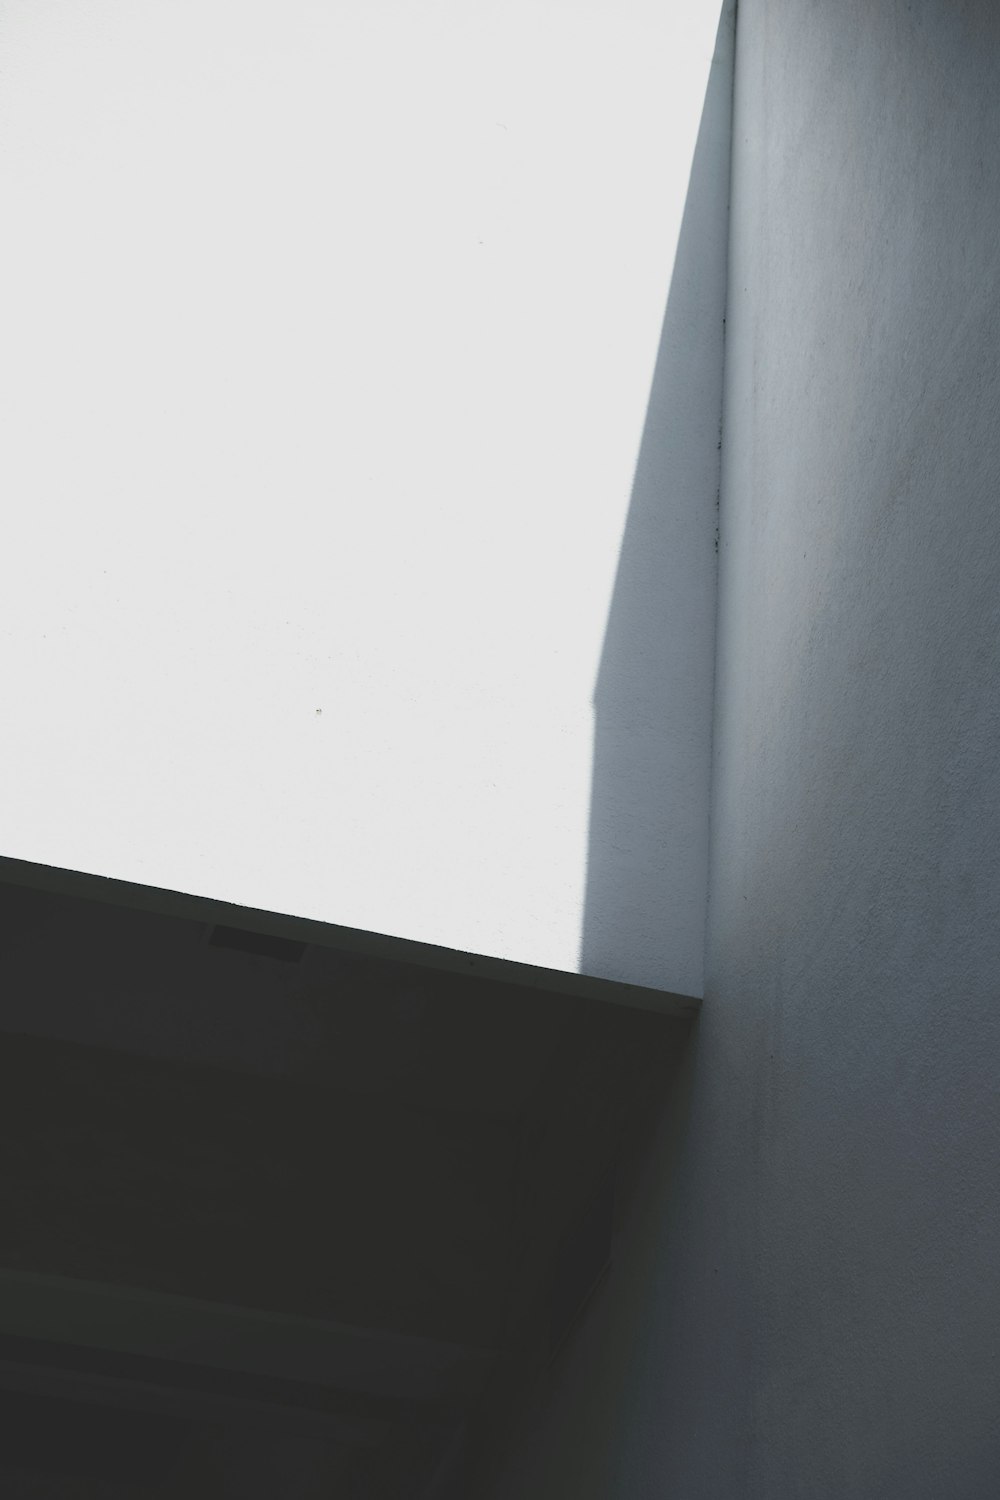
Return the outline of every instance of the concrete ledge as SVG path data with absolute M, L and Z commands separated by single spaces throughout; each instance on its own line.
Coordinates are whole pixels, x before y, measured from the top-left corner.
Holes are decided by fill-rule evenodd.
M 238 928 L 297 941 L 522 987 L 648 1010 L 681 1019 L 694 1017 L 702 1003 L 699 997 L 569 972 L 549 969 L 284 914 L 260 910 L 200 896 L 127 882 L 86 872 L 68 870 L 0 856 L 0 882 L 163 915 Z

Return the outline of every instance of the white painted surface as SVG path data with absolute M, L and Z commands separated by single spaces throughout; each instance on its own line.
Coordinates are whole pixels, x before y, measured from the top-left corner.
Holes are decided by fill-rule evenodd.
M 7 0 L 0 11 L 0 196 L 0 395 L 6 420 L 0 472 L 7 521 L 0 568 L 5 773 L 0 794 L 0 845 L 16 856 L 560 968 L 577 968 L 586 876 L 594 686 L 718 15 L 700 0 L 623 0 L 615 6 L 554 0 L 375 0 L 144 0 Z M 711 655 L 713 493 L 674 497 L 705 518 L 669 565 L 697 581 L 698 610 L 672 622 L 690 649 L 691 694 L 675 703 L 693 735 L 670 794 L 698 811 L 665 854 L 695 891 L 666 941 L 653 912 L 635 935 L 591 959 L 608 976 L 691 990 L 701 981 Z
M 991 0 L 739 0 L 707 978 L 682 1130 L 666 1118 L 621 1238 L 605 1301 L 512 1453 L 506 1482 L 485 1492 L 518 1500 L 701 1497 L 717 1500 L 933 1500 L 994 1495 L 1000 1470 L 998 1342 L 1000 1242 L 1000 922 L 1000 299 L 1000 16 Z

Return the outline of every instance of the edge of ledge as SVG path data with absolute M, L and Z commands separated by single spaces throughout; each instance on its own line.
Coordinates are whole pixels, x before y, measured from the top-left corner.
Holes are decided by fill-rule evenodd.
M 129 882 L 111 877 L 0 856 L 0 883 L 109 904 L 163 916 L 230 926 L 248 931 L 516 986 L 653 1011 L 675 1019 L 692 1020 L 702 1006 L 700 997 L 574 972 L 549 969 L 498 957 L 460 951 L 399 936 L 351 928 L 314 919 L 256 909 L 213 898 Z

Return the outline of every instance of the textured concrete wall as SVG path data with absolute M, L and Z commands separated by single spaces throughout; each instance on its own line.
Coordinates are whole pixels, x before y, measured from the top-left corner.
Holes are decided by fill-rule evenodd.
M 0 844 L 4 853 L 571 971 L 580 963 L 583 908 L 615 901 L 609 882 L 587 888 L 588 826 L 641 797 L 643 771 L 623 757 L 604 762 L 596 801 L 591 796 L 594 691 L 718 15 L 701 0 L 329 0 L 80 0 L 14 0 L 2 8 L 0 386 L 6 420 L 0 479 L 9 514 L 0 572 L 7 775 L 0 791 Z M 607 977 L 700 989 L 706 888 L 716 469 L 712 422 L 657 456 L 646 444 L 640 479 L 667 462 L 678 523 L 666 543 L 644 522 L 643 536 L 674 580 L 670 620 L 684 659 L 669 684 L 672 807 L 656 855 L 673 872 L 670 930 L 656 912 L 583 958 Z M 627 876 L 646 864 L 642 823 L 614 830 Z M 689 395 L 701 382 L 702 349 L 691 345 L 682 379 Z M 648 648 L 642 620 L 625 637 L 633 657 Z
M 590 1371 L 572 1364 L 521 1452 L 511 1494 L 778 1500 L 986 1498 L 1000 1485 L 998 1326 L 1000 1319 L 1000 1090 L 1000 674 L 1000 300 L 1000 18 L 988 0 L 741 0 L 738 29 L 706 1000 L 692 1063 L 690 1110 L 682 1133 L 664 1122 L 614 1275 L 636 1281 L 582 1336 L 596 1347 Z M 605 1469 L 588 1487 L 586 1454 Z
M 704 1103 L 696 1118 L 701 1201 L 726 1252 L 726 1294 L 699 1299 L 705 1334 L 722 1347 L 733 1301 L 747 1363 L 744 1480 L 732 1454 L 732 1491 L 763 1496 L 987 1496 L 1000 1481 L 998 1326 L 1000 1067 L 1000 675 L 1000 426 L 1000 156 L 1000 16 L 989 2 L 747 0 L 740 17 L 713 807 L 713 867 L 708 958 L 711 1010 L 701 1059 Z M 704 1472 L 690 1445 L 676 1472 Z

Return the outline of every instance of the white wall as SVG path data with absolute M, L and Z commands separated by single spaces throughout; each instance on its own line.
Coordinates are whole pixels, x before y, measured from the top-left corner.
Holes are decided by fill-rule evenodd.
M 990 0 L 739 0 L 707 975 L 683 1128 L 665 1118 L 623 1233 L 605 1298 L 552 1396 L 514 1452 L 507 1482 L 489 1494 L 731 1500 L 935 1500 L 995 1495 L 1000 1474 L 996 1332 L 1000 1318 L 1000 1007 L 1000 506 L 1000 238 L 1000 17 Z
M 2 9 L 0 383 L 6 423 L 0 470 L 8 523 L 0 562 L 5 773 L 0 794 L 0 844 L 4 853 L 565 969 L 579 965 L 590 815 L 593 693 L 718 16 L 710 2 L 465 0 L 273 0 L 7 0 Z M 685 822 L 663 849 L 680 899 L 669 934 L 651 912 L 636 935 L 590 954 L 591 971 L 687 991 L 701 986 L 714 569 L 712 463 L 668 503 L 692 514 L 667 562 L 688 584 L 672 622 L 689 655 L 672 709 L 691 729 L 673 776 Z

